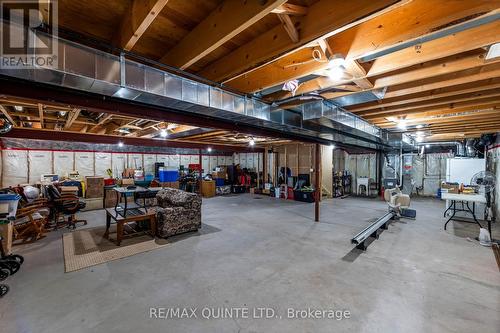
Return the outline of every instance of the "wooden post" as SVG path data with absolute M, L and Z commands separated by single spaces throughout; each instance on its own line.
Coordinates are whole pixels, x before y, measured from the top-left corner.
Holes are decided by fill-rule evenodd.
M 321 148 L 319 144 L 315 144 L 315 166 L 314 170 L 315 174 L 315 192 L 316 190 L 315 197 L 315 222 L 319 222 L 320 210 L 320 194 L 321 196 L 320 179 L 321 175 L 320 174 L 320 165 L 321 155 L 320 150 Z

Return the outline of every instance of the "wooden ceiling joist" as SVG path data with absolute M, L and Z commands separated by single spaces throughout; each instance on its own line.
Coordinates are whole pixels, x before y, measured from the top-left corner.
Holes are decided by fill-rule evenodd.
M 167 4 L 169 0 L 132 0 L 129 8 L 125 14 L 116 35 L 115 34 L 114 41 L 115 45 L 128 51 L 132 50 L 137 42 Z
M 216 49 L 253 24 L 286 2 L 286 0 L 258 1 L 244 1 L 226 0 L 204 20 L 200 23 L 185 37 L 163 57 L 160 61 L 167 64 L 183 69 L 187 68 Z
M 17 122 L 15 121 L 14 120 L 6 109 L 3 105 L 0 105 L 0 111 L 5 117 L 10 123 L 11 121 L 12 126 L 17 127 Z
M 67 118 L 64 128 L 66 130 L 70 129 L 71 127 L 79 116 L 81 110 L 79 109 L 73 109 L 73 110 L 69 112 Z
M 293 4 L 285 3 L 272 10 L 272 13 L 277 14 L 282 14 L 294 16 L 302 16 L 307 14 L 308 10 L 308 8 L 304 6 L 297 5 Z
M 292 51 L 296 48 L 307 44 L 363 17 L 369 15 L 397 2 L 392 0 L 359 0 L 354 2 L 350 1 L 318 1 L 309 7 L 307 15 L 297 17 L 295 24 L 300 30 L 300 43 L 292 43 L 286 31 L 279 25 L 261 34 L 256 38 L 217 60 L 198 73 L 202 76 L 215 81 L 224 82 L 251 69 L 258 67 L 276 58 Z
M 40 123 L 40 126 L 43 130 L 44 126 L 44 108 L 43 104 L 39 103 L 38 102 L 37 108 L 38 106 L 38 111 Z

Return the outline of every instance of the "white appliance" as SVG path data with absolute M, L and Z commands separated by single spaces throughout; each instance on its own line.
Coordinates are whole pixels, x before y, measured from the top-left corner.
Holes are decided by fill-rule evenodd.
M 446 181 L 460 184 L 469 185 L 473 176 L 477 173 L 481 171 L 485 171 L 486 165 L 485 159 L 475 158 L 448 158 L 446 165 Z M 483 220 L 484 216 L 485 204 L 483 203 L 475 203 L 475 214 L 478 219 Z M 455 215 L 470 217 L 470 214 L 466 214 L 462 212 L 459 212 Z M 446 202 L 446 206 L 448 207 L 450 203 L 447 199 Z M 472 209 L 472 204 L 469 204 L 471 209 Z

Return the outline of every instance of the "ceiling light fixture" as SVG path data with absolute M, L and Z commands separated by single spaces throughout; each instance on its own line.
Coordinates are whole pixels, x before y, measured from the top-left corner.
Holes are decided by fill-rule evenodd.
M 336 148 L 335 144 L 331 144 L 330 147 L 332 150 Z
M 344 71 L 342 67 L 334 67 L 327 70 L 328 77 L 332 80 L 337 80 L 337 81 L 342 79 L 344 75 Z
M 123 147 L 124 145 L 124 143 L 120 141 L 118 143 L 118 147 Z
M 334 68 L 338 67 L 345 66 L 345 60 L 343 56 L 341 54 L 337 53 L 338 54 L 334 54 L 329 60 L 328 65 L 329 68 Z
M 485 59 L 488 60 L 489 60 L 500 57 L 500 43 L 495 43 L 489 47 L 489 49 Z
M 23 107 L 21 106 L 16 106 L 18 105 L 14 106 L 15 111 L 23 112 L 21 111 L 23 111 Z
M 208 147 L 207 150 L 209 153 L 213 150 L 212 149 L 211 147 Z
M 253 137 L 252 137 L 249 142 L 249 143 L 250 146 L 254 146 L 255 145 L 255 141 Z
M 399 119 L 397 123 L 397 128 L 401 130 L 405 130 L 407 129 L 406 120 L 404 119 Z
M 415 128 L 420 129 L 424 127 L 422 124 L 421 124 L 415 126 L 417 127 Z
M 162 138 L 166 138 L 168 135 L 168 133 L 166 129 L 161 129 L 160 131 L 160 135 Z

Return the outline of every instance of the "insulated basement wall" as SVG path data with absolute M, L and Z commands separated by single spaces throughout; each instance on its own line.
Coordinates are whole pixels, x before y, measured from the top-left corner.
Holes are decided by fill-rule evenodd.
M 96 175 L 95 174 L 94 166 L 95 162 L 94 157 L 94 152 L 75 152 L 75 168 L 79 173 L 81 177 L 92 176 Z
M 94 160 L 95 164 L 94 168 L 95 172 L 95 176 L 108 177 L 107 170 L 112 168 L 112 153 L 96 152 L 95 155 Z
M 68 175 L 71 171 L 75 170 L 74 163 L 74 152 L 70 151 L 53 151 L 53 173 L 59 175 L 64 176 Z
M 5 187 L 11 186 L 15 186 L 19 184 L 24 184 L 28 183 L 28 151 L 24 150 L 3 150 L 2 153 L 2 186 Z
M 29 174 L 28 181 L 31 185 L 41 180 L 41 176 L 45 174 L 52 174 L 53 172 L 52 151 L 43 151 L 33 150 L 28 152 L 28 156 Z
M 494 216 L 498 222 L 500 218 L 500 132 L 497 136 L 496 142 L 490 147 L 489 147 L 488 151 L 486 155 L 486 170 L 492 172 L 496 177 L 495 195 L 493 197 L 494 203 L 493 201 L 493 206 Z

